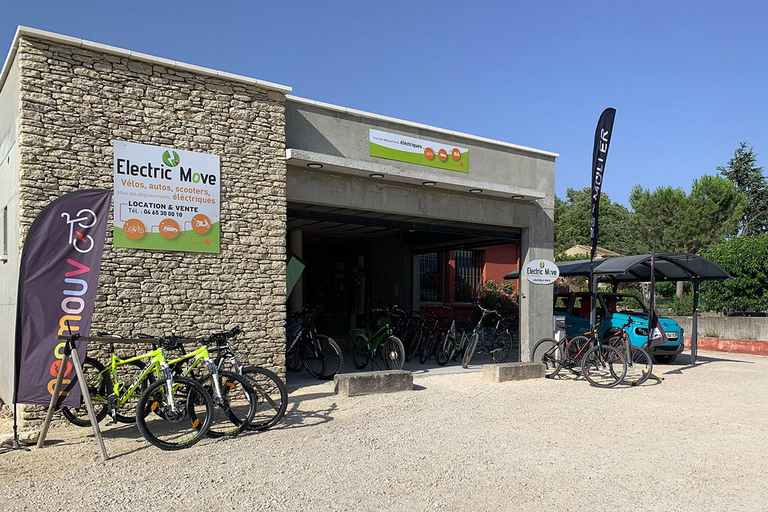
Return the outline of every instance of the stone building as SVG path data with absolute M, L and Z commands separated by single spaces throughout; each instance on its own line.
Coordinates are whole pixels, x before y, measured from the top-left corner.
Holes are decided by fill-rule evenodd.
M 220 253 L 205 253 L 143 250 L 115 246 L 108 228 L 93 324 L 97 329 L 125 334 L 215 331 L 239 324 L 245 331 L 239 349 L 247 360 L 285 374 L 286 250 L 288 246 L 307 262 L 307 273 L 291 296 L 291 308 L 326 300 L 333 304 L 327 328 L 340 332 L 353 327 L 366 308 L 379 304 L 418 309 L 425 296 L 421 288 L 432 286 L 421 269 L 432 256 L 452 262 L 454 275 L 463 272 L 456 263 L 466 257 L 468 267 L 487 265 L 484 249 L 505 246 L 515 247 L 510 265 L 552 256 L 555 154 L 292 96 L 289 87 L 20 26 L 0 75 L 0 207 L 2 211 L 3 254 L 0 269 L 0 319 L 5 326 L 14 326 L 20 250 L 30 224 L 47 202 L 78 188 L 113 188 L 113 153 L 117 140 L 220 157 Z M 435 141 L 436 147 L 461 148 L 469 163 L 461 172 L 374 154 L 373 137 L 382 134 L 410 140 Z M 531 342 L 551 333 L 551 290 L 520 283 L 521 355 L 524 360 Z M 12 387 L 13 327 L 0 332 L 0 397 L 7 400 Z M 433 164 L 449 156 L 435 152 Z

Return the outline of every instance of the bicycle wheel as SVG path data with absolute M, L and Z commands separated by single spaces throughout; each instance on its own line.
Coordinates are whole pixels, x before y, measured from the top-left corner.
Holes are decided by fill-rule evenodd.
M 305 369 L 314 377 L 321 380 L 330 380 L 343 368 L 343 356 L 340 348 L 336 342 L 328 336 L 317 334 L 314 339 L 304 344 L 304 349 L 302 353 Z
M 123 404 L 118 407 L 114 414 L 115 420 L 122 423 L 131 424 L 135 423 L 136 419 L 136 405 L 141 395 L 155 379 L 155 375 L 151 374 L 140 383 L 138 388 L 134 392 Z M 146 366 L 143 362 L 137 361 L 117 366 L 116 370 L 118 374 L 119 383 L 125 383 L 130 385 L 136 381 L 143 373 Z
M 447 364 L 453 351 L 453 347 L 455 343 L 455 336 L 449 332 L 446 336 L 444 340 L 440 343 L 436 350 L 435 355 L 436 361 L 439 366 L 443 366 Z
M 588 349 L 588 345 L 591 340 L 585 336 L 576 336 L 567 340 L 566 358 L 562 364 L 573 374 L 577 376 L 581 376 L 582 370 L 580 365 L 584 355 Z
M 296 342 L 286 353 L 286 370 L 293 372 L 298 372 L 302 370 L 303 366 L 300 353 L 298 348 L 299 342 Z
M 419 330 L 414 336 L 410 344 L 409 343 L 408 351 L 406 357 L 406 361 L 408 361 L 418 354 L 420 353 L 421 345 L 423 341 L 424 334 L 422 330 Z
M 222 394 L 218 397 L 213 374 L 208 374 L 198 380 L 210 395 L 214 404 L 210 427 L 207 435 L 215 438 L 236 435 L 249 426 L 251 420 L 256 412 L 257 398 L 247 378 L 236 373 L 227 371 L 218 371 L 218 387 Z M 193 421 L 197 419 L 195 409 L 190 409 L 190 417 Z
M 506 362 L 510 355 L 512 347 L 512 338 L 510 333 L 504 328 L 498 335 L 495 340 L 491 355 L 495 363 L 500 363 Z
M 400 370 L 403 368 L 405 357 L 404 348 L 401 341 L 396 336 L 389 336 L 381 343 L 381 356 L 384 362 L 385 368 L 392 370 Z
M 615 386 L 621 382 L 625 377 L 627 373 L 627 364 L 626 359 L 619 350 L 607 345 L 600 345 L 591 348 L 585 353 L 581 363 L 582 372 L 585 378 L 594 386 L 602 388 L 610 388 Z
M 479 331 L 472 333 L 470 341 L 468 346 L 465 350 L 462 360 L 462 367 L 467 368 L 477 348 L 481 336 Z
M 563 341 L 559 342 L 551 338 L 545 338 L 536 342 L 531 353 L 531 361 L 535 363 L 542 363 L 545 367 L 545 377 L 550 378 L 554 378 L 562 368 L 565 355 L 565 347 Z
M 652 359 L 648 352 L 643 348 L 635 346 L 630 347 L 629 359 L 627 361 L 627 374 L 624 379 L 625 383 L 631 386 L 638 386 L 646 382 L 652 373 L 653 367 Z
M 108 410 L 106 397 L 108 393 L 108 380 L 105 376 L 105 370 L 103 365 L 98 361 L 92 358 L 86 357 L 82 365 L 87 387 L 98 423 L 106 417 Z M 87 411 L 82 395 L 80 396 L 80 404 L 76 407 L 61 406 L 61 411 L 64 417 L 76 426 L 85 427 L 90 427 L 91 423 Z M 74 372 L 74 366 L 71 371 Z
M 420 355 L 419 360 L 420 364 L 425 364 L 434 352 L 436 343 L 436 336 L 434 331 L 430 331 L 427 336 L 427 338 L 423 343 L 420 351 Z
M 186 448 L 193 445 L 206 435 L 210 427 L 214 408 L 213 400 L 203 386 L 195 380 L 185 377 L 174 377 L 169 389 L 169 382 L 165 379 L 158 380 L 151 384 L 141 396 L 137 405 L 137 425 L 140 432 L 150 444 L 164 450 L 176 450 Z
M 242 373 L 248 380 L 256 396 L 256 411 L 250 423 L 249 430 L 267 430 L 279 422 L 285 414 L 288 404 L 288 393 L 284 382 L 273 372 L 264 368 L 253 366 L 243 368 Z
M 364 369 L 370 360 L 371 355 L 368 338 L 362 334 L 357 334 L 353 339 L 351 349 L 351 353 L 353 365 L 358 369 Z

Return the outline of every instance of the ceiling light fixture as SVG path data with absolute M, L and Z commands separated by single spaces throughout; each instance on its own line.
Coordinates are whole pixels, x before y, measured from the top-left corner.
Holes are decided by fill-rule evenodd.
M 524 199 L 524 196 L 520 195 L 512 195 L 511 198 L 514 199 Z
M 384 178 L 384 174 L 376 173 L 374 173 L 369 175 L 371 176 L 369 177 L 374 178 Z
M 473 188 L 468 191 L 472 193 L 478 194 L 483 192 L 483 190 L 478 188 Z
M 319 163 L 309 163 L 308 162 L 307 167 L 315 169 L 318 169 L 323 168 L 323 165 Z
M 432 187 L 432 186 L 436 186 L 436 182 L 432 181 L 425 181 L 424 183 L 423 181 L 423 186 Z

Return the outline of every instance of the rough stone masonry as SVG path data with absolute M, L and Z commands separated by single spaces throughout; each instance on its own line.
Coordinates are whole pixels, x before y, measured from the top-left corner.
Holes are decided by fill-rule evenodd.
M 87 188 L 113 188 L 113 141 L 120 140 L 216 154 L 221 158 L 221 254 L 146 251 L 113 247 L 110 218 L 92 329 L 128 335 L 139 333 L 197 335 L 239 326 L 245 331 L 236 348 L 247 363 L 262 365 L 284 376 L 285 231 L 286 227 L 285 95 L 244 83 L 182 71 L 44 40 L 22 37 L 19 50 L 21 102 L 20 133 L 20 195 L 21 241 L 38 212 L 49 202 L 67 192 Z M 44 413 L 39 408 L 27 408 L 22 424 L 38 421 Z

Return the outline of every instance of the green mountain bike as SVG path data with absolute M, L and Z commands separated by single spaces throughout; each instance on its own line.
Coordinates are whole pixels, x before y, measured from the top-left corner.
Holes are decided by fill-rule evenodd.
M 390 317 L 394 310 L 386 309 L 372 309 L 371 313 L 383 313 L 383 317 L 380 317 L 381 325 L 374 333 L 370 330 L 354 333 L 351 352 L 353 365 L 358 369 L 364 369 L 370 361 L 373 366 L 375 356 L 379 351 L 385 368 L 391 370 L 402 369 L 405 361 L 405 351 L 401 340 L 393 335 L 393 331 L 390 321 Z

